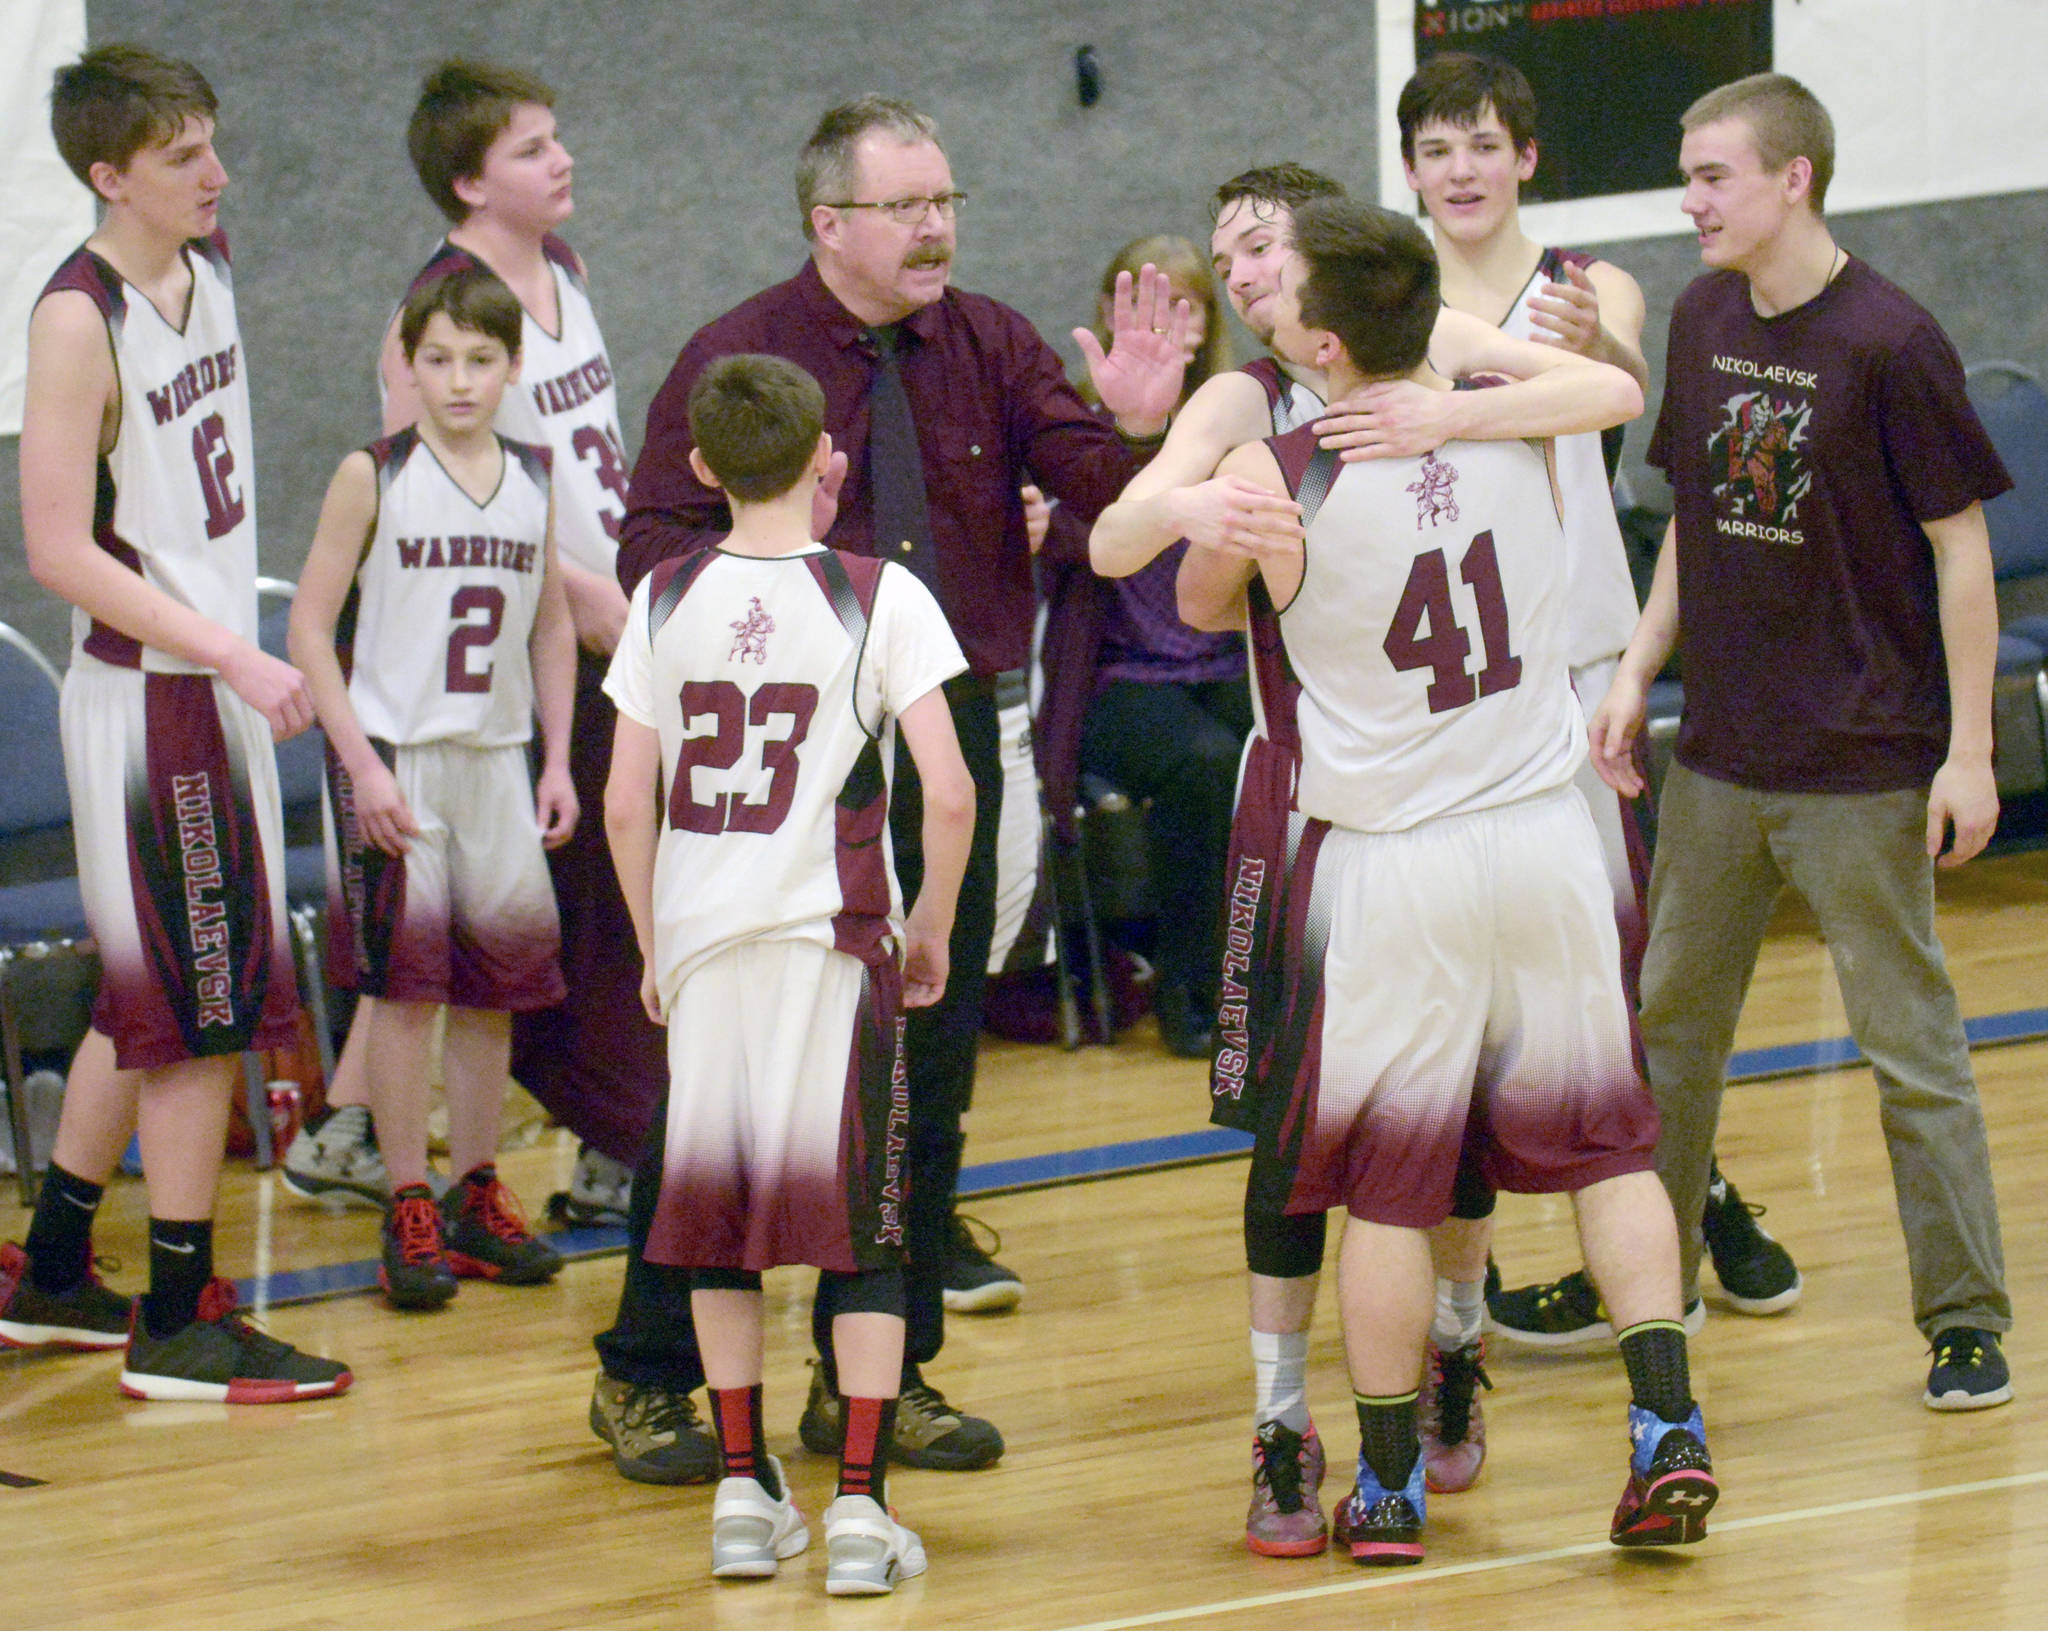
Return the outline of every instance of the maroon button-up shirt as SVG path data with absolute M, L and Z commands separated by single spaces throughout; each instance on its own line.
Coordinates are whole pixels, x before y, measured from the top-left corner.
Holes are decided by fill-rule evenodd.
M 1034 608 L 1031 566 L 1018 488 L 1036 480 L 1078 521 L 1089 522 L 1118 495 L 1138 467 L 1111 427 L 1095 416 L 1068 382 L 1057 356 L 1021 314 L 984 295 L 952 290 L 903 321 L 899 365 L 916 425 L 937 558 L 940 603 L 975 673 L 992 674 L 1027 664 Z M 723 495 L 700 482 L 689 467 L 688 395 L 704 367 L 721 356 L 752 352 L 783 356 L 812 372 L 826 393 L 826 428 L 850 462 L 836 520 L 824 542 L 862 555 L 889 554 L 896 540 L 875 540 L 868 468 L 869 394 L 876 361 L 863 324 L 842 306 L 808 260 L 797 276 L 756 296 L 699 330 L 684 348 L 649 410 L 646 436 L 632 479 L 616 569 L 627 592 L 659 561 L 711 544 L 731 527 Z M 1086 526 L 1064 533 L 1085 564 Z

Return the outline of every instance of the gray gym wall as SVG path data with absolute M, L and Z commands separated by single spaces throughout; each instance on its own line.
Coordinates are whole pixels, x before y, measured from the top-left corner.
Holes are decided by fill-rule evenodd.
M 534 68 L 557 87 L 563 133 L 577 160 L 578 212 L 566 232 L 588 260 L 621 391 L 623 433 L 636 451 L 647 404 L 684 339 L 700 324 L 796 267 L 803 253 L 790 182 L 794 154 L 823 108 L 872 88 L 908 97 L 939 119 L 958 184 L 973 195 L 962 219 L 958 282 L 1019 306 L 1071 360 L 1067 329 L 1088 316 L 1101 265 L 1129 237 L 1166 229 L 1204 240 L 1206 196 L 1217 181 L 1255 163 L 1298 158 L 1373 197 L 1374 24 L 1369 0 L 1267 0 L 1260 8 L 1134 0 L 1107 7 L 1064 0 L 903 0 L 865 7 L 806 0 L 577 3 L 358 0 L 351 4 L 232 0 L 90 0 L 92 40 L 136 39 L 199 62 L 223 99 L 219 148 L 234 180 L 225 205 L 255 403 L 263 569 L 295 578 L 329 477 L 341 455 L 377 432 L 372 358 L 394 301 L 443 228 L 404 159 L 403 131 L 422 71 L 442 55 L 467 52 Z M 2007 355 L 2048 370 L 2048 192 L 1841 217 L 1839 238 L 1934 309 L 1968 360 Z M 14 446 L 0 448 L 0 613 L 57 655 L 65 637 L 62 610 L 28 578 L 21 554 Z M 1688 237 L 1614 245 L 1611 257 L 1641 278 L 1651 308 L 1646 347 L 1657 375 L 1670 303 L 1697 268 Z M 1074 50 L 1092 44 L 1102 69 L 1102 100 L 1084 111 L 1075 98 Z M 1636 480 L 1646 429 L 1628 439 Z

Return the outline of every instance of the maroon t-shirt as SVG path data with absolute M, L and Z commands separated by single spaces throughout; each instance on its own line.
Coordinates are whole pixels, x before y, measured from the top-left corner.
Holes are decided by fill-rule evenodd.
M 1919 523 L 1951 516 L 2010 487 L 2010 479 L 1966 398 L 1961 360 L 1936 322 L 1911 297 L 1855 259 L 1814 300 L 1770 319 L 1756 315 L 1745 276 L 1717 271 L 1694 280 L 1673 307 L 1664 398 L 1647 459 L 1671 478 L 1678 522 L 1678 577 L 1685 708 L 1675 756 L 1691 770 L 1758 790 L 1821 793 L 1879 792 L 1926 785 L 1948 754 L 1949 697 L 1932 549 Z

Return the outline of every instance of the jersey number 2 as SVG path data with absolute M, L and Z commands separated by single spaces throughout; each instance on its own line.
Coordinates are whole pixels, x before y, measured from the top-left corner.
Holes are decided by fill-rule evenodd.
M 455 624 L 448 639 L 445 668 L 445 687 L 449 693 L 484 693 L 490 690 L 492 667 L 490 650 L 501 629 L 505 607 L 504 591 L 491 585 L 468 585 L 456 589 L 451 596 L 450 615 Z M 484 659 L 481 669 L 470 667 L 470 651 L 481 647 Z M 470 621 L 471 613 L 482 611 L 482 621 Z
M 1382 648 L 1398 672 L 1429 668 L 1433 677 L 1426 694 L 1430 713 L 1443 713 L 1517 686 L 1522 674 L 1522 660 L 1511 653 L 1509 623 L 1492 532 L 1487 530 L 1475 536 L 1459 565 L 1460 577 L 1474 592 L 1486 662 L 1475 677 L 1464 668 L 1471 649 L 1471 636 L 1457 624 L 1444 551 L 1430 550 L 1416 556 Z
M 812 685 L 772 682 L 761 685 L 748 696 L 730 681 L 694 682 L 684 684 L 680 697 L 684 725 L 707 715 L 717 722 L 712 734 L 688 736 L 681 742 L 668 805 L 671 828 L 712 835 L 723 831 L 769 834 L 779 829 L 793 803 L 799 769 L 797 750 L 805 739 L 818 702 L 818 690 Z M 719 772 L 736 766 L 745 752 L 750 728 L 765 728 L 777 715 L 790 721 L 786 735 L 761 739 L 761 762 L 771 777 L 765 802 L 752 803 L 739 794 L 726 791 L 698 801 L 692 786 L 693 767 Z

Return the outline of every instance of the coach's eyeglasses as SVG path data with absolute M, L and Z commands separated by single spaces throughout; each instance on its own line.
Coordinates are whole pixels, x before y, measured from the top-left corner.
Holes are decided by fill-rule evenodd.
M 968 197 L 964 192 L 954 191 L 936 196 L 909 197 L 877 202 L 851 201 L 832 203 L 826 207 L 837 209 L 869 209 L 881 211 L 896 224 L 913 227 L 922 223 L 928 210 L 936 209 L 941 220 L 951 221 Z

